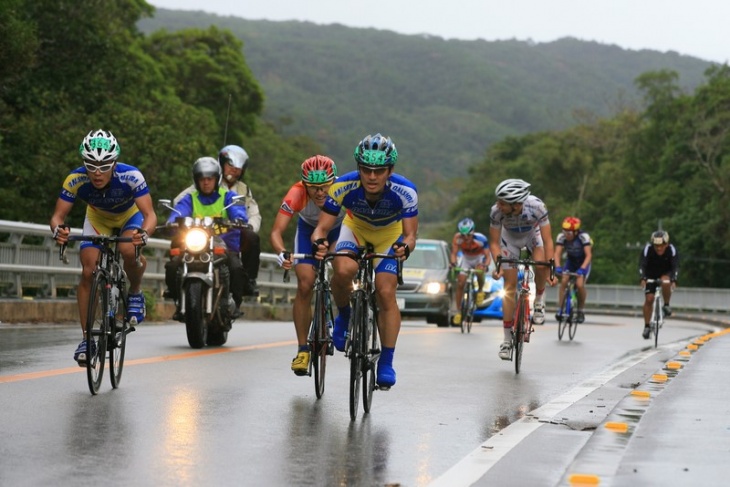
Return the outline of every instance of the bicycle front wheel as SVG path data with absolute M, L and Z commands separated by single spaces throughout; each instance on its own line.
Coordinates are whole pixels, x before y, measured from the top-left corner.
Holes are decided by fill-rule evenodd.
M 102 381 L 107 348 L 108 326 L 109 321 L 108 314 L 108 293 L 106 277 L 101 273 L 97 273 L 94 278 L 89 298 L 86 331 L 87 358 L 86 363 L 88 385 L 92 395 L 97 395 Z
M 513 353 L 515 366 L 515 370 L 516 374 L 519 374 L 521 368 L 521 364 L 524 345 L 525 328 L 529 325 L 527 317 L 527 298 L 521 294 L 518 300 L 518 309 L 517 318 L 515 322 L 515 333 L 513 339 L 513 345 L 514 349 Z
M 363 341 L 369 348 L 363 362 L 363 405 L 365 413 L 369 413 L 371 409 L 372 401 L 376 383 L 376 363 L 380 354 L 380 350 L 378 341 L 377 318 L 377 308 L 372 304 L 369 310 L 373 318 L 363 329 Z
M 461 329 L 461 334 L 466 332 L 468 316 L 469 302 L 471 292 L 469 283 L 467 282 L 465 286 L 464 292 L 462 296 L 461 307 L 460 311 L 461 315 L 461 321 L 460 325 Z
M 366 325 L 367 317 L 364 291 L 358 290 L 353 300 L 354 304 L 352 311 L 351 321 L 349 332 L 351 337 L 349 354 L 350 366 L 350 374 L 349 407 L 351 420 L 356 420 L 358 412 L 360 396 L 360 390 L 362 377 L 364 354 L 364 349 L 367 345 L 362 343 L 362 331 Z
M 570 315 L 570 297 L 568 292 L 566 292 L 563 297 L 561 305 L 559 314 L 560 318 L 558 322 L 558 334 L 559 340 L 562 340 L 563 335 L 568 324 L 569 319 Z
M 312 355 L 312 366 L 314 370 L 315 393 L 318 400 L 324 394 L 325 386 L 326 363 L 329 345 L 328 320 L 332 320 L 331 309 L 328 313 L 326 291 L 318 288 L 315 293 L 315 301 L 313 321 L 310 348 Z
M 652 324 L 652 331 L 654 335 L 654 344 L 656 349 L 658 346 L 658 338 L 660 326 L 663 318 L 663 312 L 662 308 L 663 304 L 662 300 L 657 297 L 654 301 L 654 310 Z
M 126 346 L 126 337 L 130 326 L 126 319 L 127 313 L 127 293 L 120 290 L 117 310 L 112 321 L 113 330 L 109 342 L 109 370 L 111 383 L 113 388 L 118 388 L 122 375 Z

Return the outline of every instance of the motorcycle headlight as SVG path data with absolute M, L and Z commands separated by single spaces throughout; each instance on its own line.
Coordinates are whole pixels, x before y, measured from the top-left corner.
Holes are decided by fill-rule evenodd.
M 185 244 L 187 249 L 193 252 L 199 252 L 203 250 L 207 247 L 208 241 L 208 236 L 206 232 L 201 229 L 194 228 L 189 230 L 185 236 Z
M 426 294 L 439 294 L 445 291 L 445 286 L 443 283 L 437 282 L 430 282 L 425 285 L 424 290 Z

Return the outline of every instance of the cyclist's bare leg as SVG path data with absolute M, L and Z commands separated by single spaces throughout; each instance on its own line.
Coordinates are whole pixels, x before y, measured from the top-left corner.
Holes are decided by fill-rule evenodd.
M 661 277 L 662 283 L 661 282 L 662 290 L 662 296 L 664 301 L 664 305 L 669 306 L 672 292 L 672 288 L 669 275 L 664 275 Z
M 401 325 L 401 314 L 396 302 L 397 276 L 393 274 L 384 272 L 376 273 L 375 280 L 376 297 L 379 309 L 378 320 L 378 329 L 383 347 L 395 348 Z
M 550 269 L 545 266 L 535 266 L 535 274 L 536 296 L 540 296 L 544 303 L 544 293 L 546 285 L 550 275 Z M 543 247 L 536 247 L 532 249 L 532 254 L 535 261 L 544 261 L 545 257 L 545 252 Z
M 560 281 L 560 285 L 558 291 L 558 308 L 562 306 L 563 298 L 565 294 L 569 280 L 569 276 L 567 274 L 563 274 Z M 561 309 L 558 309 L 558 312 L 561 312 Z
M 455 298 L 456 302 L 456 308 L 457 312 L 460 312 L 463 294 L 465 284 L 466 280 L 466 274 L 459 272 L 457 280 L 457 290 Z
M 358 270 L 358 263 L 354 260 L 348 257 L 334 257 L 333 262 L 334 275 L 332 275 L 331 286 L 333 296 L 335 303 L 338 308 L 342 308 L 348 306 L 350 297 L 352 290 L 352 281 Z
M 654 301 L 654 293 L 645 294 L 645 299 L 643 307 L 643 313 L 645 325 L 646 324 L 650 323 Z
M 79 311 L 80 322 L 82 331 L 85 335 L 89 299 L 93 275 L 99 255 L 99 250 L 93 247 L 86 247 L 80 251 L 80 260 L 82 267 L 81 279 L 77 288 L 77 300 Z
M 129 280 L 129 293 L 139 293 L 141 289 L 141 283 L 143 275 L 145 271 L 147 262 L 144 256 L 140 256 L 140 261 L 142 265 L 138 267 L 135 258 L 135 251 L 133 243 L 120 243 L 119 246 L 120 251 L 123 261 L 123 267 Z M 127 230 L 122 235 L 126 237 L 131 237 L 135 230 Z
M 293 305 L 293 318 L 299 347 L 307 345 L 309 327 L 311 320 L 311 302 L 313 294 L 313 288 L 316 276 L 316 269 L 310 264 L 304 263 L 295 265 L 295 273 L 297 277 L 297 290 Z
M 516 305 L 517 270 L 516 268 L 503 268 L 504 286 L 504 290 L 505 292 L 502 303 L 503 309 L 503 325 L 505 329 L 505 340 L 509 335 L 509 331 L 511 328 L 513 322 Z
M 578 309 L 583 311 L 586 300 L 587 295 L 587 291 L 585 285 L 585 276 L 578 276 L 576 279 L 576 284 L 578 299 Z

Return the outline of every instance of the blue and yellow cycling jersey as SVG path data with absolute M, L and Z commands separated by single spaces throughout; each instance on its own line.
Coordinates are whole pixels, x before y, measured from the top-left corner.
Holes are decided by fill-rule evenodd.
M 136 167 L 118 162 L 115 168 L 110 183 L 100 190 L 94 187 L 84 167 L 80 167 L 71 172 L 65 179 L 59 197 L 63 200 L 73 204 L 77 198 L 87 203 L 87 216 L 94 219 L 102 219 L 111 226 L 120 226 L 138 211 L 134 199 L 149 194 L 149 188 L 143 175 Z
M 382 195 L 379 201 L 372 205 L 367 201 L 364 189 L 361 185 L 358 171 L 352 171 L 338 178 L 329 189 L 328 196 L 323 207 L 323 211 L 336 216 L 340 213 L 341 208 L 346 208 L 348 217 L 345 221 L 351 220 L 356 226 L 364 230 L 379 230 L 400 224 L 402 219 L 418 216 L 418 199 L 416 186 L 410 181 L 401 175 L 393 174 L 389 177 Z

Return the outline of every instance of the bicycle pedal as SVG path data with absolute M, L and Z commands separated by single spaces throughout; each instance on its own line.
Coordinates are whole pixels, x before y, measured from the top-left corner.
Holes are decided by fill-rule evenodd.
M 391 388 L 391 386 L 381 386 L 376 384 L 375 388 L 376 390 L 385 391 L 389 391 Z

